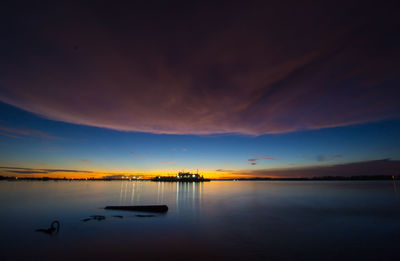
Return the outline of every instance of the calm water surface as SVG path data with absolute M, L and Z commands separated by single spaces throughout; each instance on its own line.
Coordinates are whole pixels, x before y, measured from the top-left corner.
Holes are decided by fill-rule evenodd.
M 1 235 L 0 260 L 158 260 L 162 259 L 183 260 L 400 260 L 400 184 L 389 181 L 333 181 L 327 182 L 235 181 L 215 181 L 203 183 L 161 183 L 146 181 L 76 181 L 18 182 L 0 181 L 0 229 Z M 154 217 L 137 217 L 135 212 L 103 210 L 104 205 L 126 205 L 155 204 L 167 204 L 169 208 L 168 214 L 158 214 Z M 53 236 L 33 231 L 38 228 L 47 228 L 54 219 L 61 220 L 61 231 Z M 81 220 L 91 215 L 103 215 L 107 218 L 102 221 L 91 220 L 86 222 Z M 124 215 L 122 219 L 112 215 Z

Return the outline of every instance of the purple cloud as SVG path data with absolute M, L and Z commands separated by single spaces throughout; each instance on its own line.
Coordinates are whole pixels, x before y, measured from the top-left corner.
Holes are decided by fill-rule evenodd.
M 176 161 L 170 160 L 166 161 L 160 161 L 160 163 L 167 164 L 176 163 Z
M 0 135 L 12 138 L 19 139 L 22 137 L 18 136 L 12 134 L 1 132 L 0 131 Z
M 16 128 L 5 126 L 0 126 L 1 134 L 2 135 L 14 138 L 21 138 L 20 136 L 28 136 L 36 137 L 44 139 L 61 139 L 58 137 L 56 137 L 48 134 L 42 131 L 30 128 L 23 128 L 25 129 L 20 128 Z M 21 135 L 19 136 L 16 135 Z
M 119 130 L 158 133 L 182 134 L 243 133 L 253 135 L 290 132 L 299 130 L 327 128 L 400 117 L 399 89 L 400 61 L 397 8 L 387 1 L 374 5 L 359 1 L 331 1 L 307 5 L 294 1 L 289 9 L 285 3 L 264 1 L 238 5 L 229 1 L 219 4 L 203 2 L 194 9 L 184 6 L 182 12 L 159 12 L 148 6 L 122 7 L 109 23 L 109 15 L 115 6 L 100 6 L 90 9 L 73 3 L 51 10 L 38 8 L 35 12 L 22 8 L 7 14 L 14 19 L 5 19 L 11 23 L 2 35 L 0 73 L 0 101 L 4 102 L 53 120 Z M 46 135 L 30 132 L 34 135 L 46 137 Z
M 78 159 L 77 161 L 81 162 L 82 163 L 92 163 L 92 161 L 88 159 Z
M 251 165 L 256 165 L 256 161 L 261 160 L 276 160 L 276 158 L 272 157 L 270 156 L 272 155 L 252 155 L 253 158 L 248 159 L 248 161 L 249 161 Z

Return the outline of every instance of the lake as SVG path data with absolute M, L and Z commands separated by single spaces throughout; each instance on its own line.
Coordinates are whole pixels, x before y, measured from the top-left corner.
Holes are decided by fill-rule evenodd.
M 137 181 L 0 181 L 0 229 L 1 233 L 0 256 L 2 260 L 214 260 L 400 260 L 400 184 L 396 181 L 215 181 L 200 183 L 186 183 Z M 149 217 L 138 217 L 136 212 L 104 210 L 105 205 L 144 205 L 149 204 L 167 204 L 169 212 Z M 38 228 L 48 228 L 53 220 L 59 220 L 61 224 L 59 233 L 51 236 L 34 230 Z M 92 215 L 104 215 L 106 220 L 81 221 Z M 114 216 L 122 214 L 123 218 Z

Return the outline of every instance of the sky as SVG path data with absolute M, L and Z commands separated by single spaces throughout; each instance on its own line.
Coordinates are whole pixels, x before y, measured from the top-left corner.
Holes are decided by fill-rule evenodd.
M 55 3 L 4 3 L 1 9 L 0 72 L 0 175 L 15 176 L 98 177 L 122 175 L 174 175 L 179 171 L 198 171 L 208 177 L 222 178 L 241 177 L 292 177 L 342 175 L 398 175 L 400 170 L 400 57 L 399 10 L 396 1 L 325 1 L 318 3 L 311 1 L 184 1 L 140 1 L 128 3 L 98 1 L 92 5 L 70 1 Z

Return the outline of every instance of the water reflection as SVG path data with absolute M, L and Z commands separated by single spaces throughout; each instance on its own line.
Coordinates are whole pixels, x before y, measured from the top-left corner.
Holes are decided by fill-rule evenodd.
M 184 211 L 189 211 L 195 214 L 201 211 L 203 196 L 204 184 L 201 182 L 149 182 L 127 181 L 120 181 L 119 198 L 119 204 L 124 205 L 142 204 L 144 200 L 150 204 L 167 204 L 170 208 L 175 209 L 178 213 Z
M 197 214 L 201 212 L 202 203 L 203 187 L 204 186 L 203 182 L 176 182 L 176 208 L 178 213 L 184 209 L 193 213 Z
M 135 202 L 139 202 L 141 199 L 141 191 L 143 190 L 143 186 L 142 182 L 130 181 L 126 180 L 128 181 L 121 181 L 120 188 L 119 204 L 124 205 L 134 204 Z

